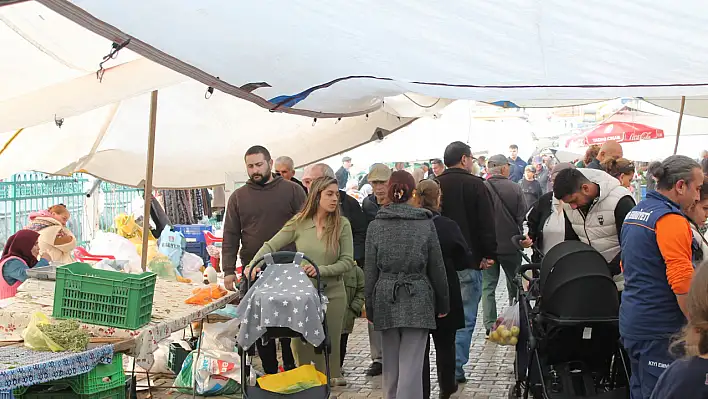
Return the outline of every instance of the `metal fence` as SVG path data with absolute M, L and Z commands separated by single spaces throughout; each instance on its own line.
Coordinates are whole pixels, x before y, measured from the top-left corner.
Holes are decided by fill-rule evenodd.
M 136 198 L 142 198 L 141 190 L 103 182 L 98 187 L 90 196 L 86 196 L 96 180 L 91 176 L 79 174 L 70 177 L 46 175 L 42 173 L 30 172 L 14 175 L 10 179 L 0 182 L 0 242 L 3 246 L 8 237 L 26 225 L 31 212 L 46 209 L 55 204 L 64 204 L 71 213 L 71 218 L 67 225 L 81 243 L 89 241 L 97 230 L 112 230 L 114 217 L 119 214 L 132 212 L 132 205 Z

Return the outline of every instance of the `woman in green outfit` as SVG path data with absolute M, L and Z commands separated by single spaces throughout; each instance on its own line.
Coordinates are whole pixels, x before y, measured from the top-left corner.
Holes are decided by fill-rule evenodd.
M 342 378 L 340 363 L 340 338 L 344 318 L 347 308 L 347 298 L 342 276 L 354 267 L 352 230 L 349 221 L 340 214 L 338 185 L 336 179 L 324 177 L 314 180 L 302 211 L 293 217 L 271 240 L 267 241 L 253 258 L 258 259 L 268 253 L 277 252 L 283 247 L 294 242 L 298 251 L 303 253 L 315 262 L 319 268 L 324 294 L 328 299 L 326 314 L 328 334 L 331 343 L 330 366 L 333 385 L 346 385 L 346 381 Z M 315 354 L 313 346 L 303 342 L 299 339 L 293 339 L 291 345 L 295 359 L 299 366 L 314 362 L 318 371 L 325 372 L 324 357 L 320 354 Z M 314 267 L 304 262 L 302 268 L 316 285 Z M 259 269 L 249 265 L 248 269 L 252 269 L 250 275 L 253 280 Z

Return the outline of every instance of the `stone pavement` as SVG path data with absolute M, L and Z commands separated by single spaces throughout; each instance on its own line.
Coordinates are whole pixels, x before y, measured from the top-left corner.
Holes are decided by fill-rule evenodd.
M 486 341 L 484 329 L 482 325 L 481 303 L 480 303 L 477 323 L 470 352 L 470 361 L 465 368 L 467 380 L 467 384 L 461 384 L 458 391 L 452 398 L 506 398 L 513 381 L 513 370 L 514 348 L 509 346 L 502 346 Z M 353 332 L 349 338 L 347 357 L 343 369 L 348 382 L 348 386 L 334 388 L 332 398 L 344 399 L 382 398 L 381 383 L 381 376 L 375 377 L 367 377 L 365 373 L 370 363 L 367 328 L 365 319 L 358 319 Z M 507 297 L 504 279 L 502 276 L 496 293 L 499 313 L 503 311 L 507 302 Z M 431 399 L 436 399 L 439 391 L 437 385 L 434 349 L 431 349 L 431 384 L 432 388 Z M 155 398 L 185 399 L 192 396 L 160 390 L 153 393 Z M 163 385 L 166 381 L 157 381 L 157 385 Z M 435 346 L 431 340 L 431 347 Z M 255 359 L 256 365 L 259 359 Z
M 458 391 L 452 398 L 506 398 L 513 380 L 513 370 L 514 348 L 509 346 L 502 346 L 486 341 L 484 328 L 482 324 L 481 303 L 480 304 L 477 323 L 470 352 L 470 361 L 465 367 L 467 383 L 460 385 Z M 347 357 L 345 361 L 344 368 L 349 385 L 343 388 L 337 388 L 333 391 L 339 399 L 369 398 L 382 398 L 381 385 L 381 377 L 368 377 L 364 375 L 370 363 L 367 328 L 365 319 L 358 319 L 353 333 L 349 339 Z M 498 311 L 501 312 L 507 302 L 507 295 L 504 280 L 502 276 L 497 292 Z M 436 371 L 434 357 L 434 350 L 431 349 L 431 383 L 433 390 L 431 394 L 431 399 L 436 399 L 438 394 Z M 431 342 L 431 348 L 435 345 Z

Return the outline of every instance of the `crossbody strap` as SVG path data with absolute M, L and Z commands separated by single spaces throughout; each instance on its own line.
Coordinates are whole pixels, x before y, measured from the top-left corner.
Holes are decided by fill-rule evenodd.
M 485 183 L 495 194 L 499 199 L 502 204 L 505 211 L 512 220 L 514 220 L 515 224 L 518 229 L 518 225 L 516 223 L 516 219 L 513 215 L 513 213 L 496 188 L 491 182 L 487 181 L 485 181 Z M 520 228 L 519 231 L 522 235 L 524 233 L 523 232 Z

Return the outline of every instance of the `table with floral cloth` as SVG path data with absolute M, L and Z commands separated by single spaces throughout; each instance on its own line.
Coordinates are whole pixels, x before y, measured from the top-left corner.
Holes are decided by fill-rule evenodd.
M 137 330 L 132 330 L 88 324 L 81 325 L 93 337 L 134 338 L 136 348 L 128 353 L 135 357 L 137 365 L 146 370 L 150 369 L 154 363 L 153 353 L 158 349 L 158 342 L 168 337 L 174 332 L 182 330 L 194 321 L 203 319 L 206 315 L 222 307 L 236 299 L 237 293 L 230 292 L 225 296 L 207 305 L 188 305 L 183 302 L 192 295 L 192 290 L 199 286 L 191 284 L 180 283 L 158 279 L 155 288 L 151 322 Z M 30 279 L 23 284 L 15 297 L 0 302 L 0 340 L 21 340 L 21 333 L 29 323 L 31 315 L 36 311 L 40 311 L 48 316 L 52 314 L 54 291 L 54 282 Z

